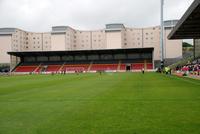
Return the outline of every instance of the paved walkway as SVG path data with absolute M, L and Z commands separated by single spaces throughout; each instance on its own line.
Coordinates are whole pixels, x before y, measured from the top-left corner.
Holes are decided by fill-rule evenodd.
M 186 77 L 194 79 L 196 79 L 200 80 L 200 76 L 196 75 L 190 75 Z
M 181 73 L 175 73 L 173 74 L 179 77 L 185 77 L 195 79 L 200 80 L 200 75 L 191 75 L 191 74 L 187 76 L 183 76 L 183 74 Z

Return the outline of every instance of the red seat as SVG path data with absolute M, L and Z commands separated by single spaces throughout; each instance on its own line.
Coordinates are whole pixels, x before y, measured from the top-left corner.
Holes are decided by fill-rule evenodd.
M 65 65 L 62 70 L 63 71 L 87 71 L 89 66 L 88 64 L 84 64 L 82 65 Z
M 47 70 L 46 68 L 46 72 L 54 72 L 59 71 L 60 67 L 62 66 L 60 65 L 48 65 Z
M 15 72 L 32 72 L 38 67 L 36 66 L 18 66 L 15 70 Z
M 97 71 L 110 70 L 117 70 L 118 64 L 93 64 L 91 68 L 91 71 Z
M 126 70 L 126 65 L 125 64 L 121 64 L 120 69 L 121 70 Z
M 41 72 L 42 68 L 43 67 L 39 67 L 34 71 L 37 72 Z
M 142 70 L 140 69 L 144 68 L 144 63 L 135 63 L 131 65 L 132 70 Z
M 152 68 L 153 70 L 153 64 L 151 63 L 147 63 L 147 69 L 151 70 Z

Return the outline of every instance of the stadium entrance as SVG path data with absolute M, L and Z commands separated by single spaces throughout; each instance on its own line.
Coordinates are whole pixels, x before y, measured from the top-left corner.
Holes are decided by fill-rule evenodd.
M 131 64 L 127 64 L 126 67 L 126 71 L 131 71 Z
M 12 71 L 16 73 L 53 73 L 51 72 L 58 73 L 63 72 L 67 73 L 82 72 L 96 72 L 100 71 L 111 72 L 116 72 L 135 71 L 139 71 L 143 68 L 147 70 L 153 70 L 153 48 L 142 48 L 138 49 L 120 49 L 98 50 L 90 50 L 68 51 L 49 51 L 43 52 L 45 51 L 33 52 L 8 52 L 12 57 L 14 56 L 21 61 L 14 67 Z

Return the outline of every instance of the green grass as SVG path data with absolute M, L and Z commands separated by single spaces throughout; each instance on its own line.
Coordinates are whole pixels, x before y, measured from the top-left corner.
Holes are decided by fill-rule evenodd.
M 154 73 L 147 73 L 143 75 L 139 73 L 117 73 L 115 74 L 104 74 L 101 76 L 97 74 L 65 75 L 65 76 L 58 75 L 50 76 L 41 75 L 6 77 L 0 77 L 0 134 L 200 134 L 200 81 L 172 76 L 167 76 Z

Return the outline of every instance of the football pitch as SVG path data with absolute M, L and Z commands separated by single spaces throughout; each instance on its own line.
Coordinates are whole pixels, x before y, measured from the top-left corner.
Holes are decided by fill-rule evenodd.
M 77 75 L 73 74 L 65 75 L 34 75 L 24 76 L 0 77 L 0 134 L 200 134 L 200 81 L 184 78 L 179 78 L 175 76 L 169 76 L 153 73 L 147 73 L 143 75 L 140 73 L 108 73 L 104 74 L 83 74 Z

